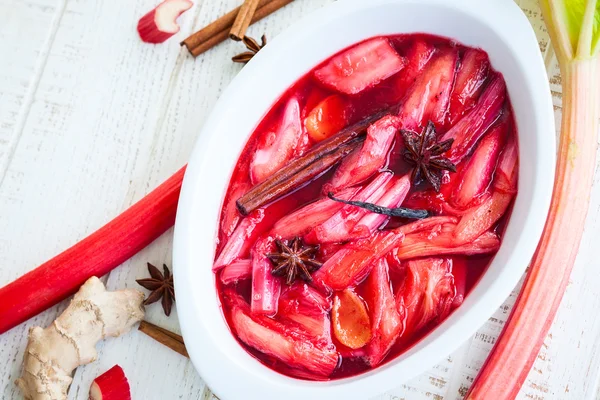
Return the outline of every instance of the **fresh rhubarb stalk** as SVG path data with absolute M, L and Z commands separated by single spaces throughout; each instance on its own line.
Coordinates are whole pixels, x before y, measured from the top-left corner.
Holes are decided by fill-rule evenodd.
M 534 362 L 553 320 L 565 290 L 579 248 L 588 209 L 594 171 L 600 108 L 599 50 L 600 34 L 596 24 L 600 17 L 600 7 L 597 0 L 541 0 L 540 4 L 560 64 L 563 88 L 562 121 L 555 185 L 548 218 L 537 250 L 530 265 L 527 277 L 510 317 L 493 350 L 470 390 L 467 399 L 512 399 L 516 397 Z
M 142 41 L 149 43 L 162 43 L 175 34 L 179 32 L 180 28 L 176 21 L 179 16 L 193 6 L 193 2 L 189 0 L 165 0 L 152 10 L 146 14 L 139 20 L 137 28 Z
M 327 220 L 344 206 L 343 203 L 337 202 L 332 200 L 327 197 L 324 197 L 301 208 L 287 215 L 276 222 L 272 229 L 271 234 L 274 236 L 285 239 L 290 239 L 296 236 L 303 236 L 316 226 Z M 338 196 L 343 199 L 350 199 L 358 192 L 359 188 L 348 188 L 338 193 Z
M 89 396 L 90 400 L 131 400 L 130 387 L 128 381 L 122 369 L 119 365 L 116 365 L 95 379 L 92 384 L 90 389 Z
M 252 256 L 252 282 L 251 305 L 251 312 L 258 314 L 262 314 L 271 316 L 277 313 L 279 298 L 281 290 L 281 279 L 275 276 L 271 273 L 273 266 L 266 254 L 273 253 L 275 249 L 274 241 L 270 236 L 257 241 L 251 252 Z
M 185 168 L 182 168 L 168 180 L 113 220 L 72 247 L 11 283 L 0 289 L 0 334 L 23 322 L 72 295 L 92 276 L 101 277 L 140 251 L 174 224 L 178 199 Z
M 220 278 L 222 283 L 226 285 L 231 284 L 238 282 L 242 280 L 249 279 L 252 275 L 252 260 L 248 259 L 243 260 L 237 260 L 226 266 L 221 270 Z

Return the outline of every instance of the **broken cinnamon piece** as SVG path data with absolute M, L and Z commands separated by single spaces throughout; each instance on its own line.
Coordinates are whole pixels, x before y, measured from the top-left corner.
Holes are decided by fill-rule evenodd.
M 164 345 L 184 356 L 189 358 L 182 336 L 176 334 L 146 321 L 141 321 L 138 329 L 142 332 Z
M 258 5 L 259 0 L 245 0 L 241 7 L 230 31 L 229 37 L 233 40 L 240 41 L 244 38 L 246 31 L 250 24 Z

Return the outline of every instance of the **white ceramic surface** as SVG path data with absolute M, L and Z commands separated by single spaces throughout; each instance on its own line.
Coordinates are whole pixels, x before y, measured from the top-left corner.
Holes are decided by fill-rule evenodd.
M 554 176 L 555 150 L 553 109 L 546 74 L 534 34 L 525 16 L 511 0 L 463 0 L 451 3 L 441 0 L 340 0 L 299 21 L 277 37 L 244 68 L 224 92 L 202 130 L 193 152 L 184 181 L 176 222 L 173 260 L 179 318 L 188 351 L 197 370 L 210 387 L 222 400 L 245 399 L 366 399 L 399 384 L 420 373 L 451 352 L 468 338 L 500 305 L 517 283 L 535 250 L 547 214 Z M 385 365 L 355 377 L 329 382 L 308 382 L 287 377 L 270 370 L 252 357 L 237 343 L 225 323 L 218 300 L 212 266 L 220 206 L 231 172 L 248 136 L 271 105 L 298 78 L 327 57 L 347 46 L 371 36 L 412 32 L 424 32 L 453 38 L 467 45 L 483 48 L 489 55 L 494 68 L 503 73 L 514 110 L 519 132 L 521 162 L 518 194 L 502 245 L 487 272 L 459 309 L 411 350 Z

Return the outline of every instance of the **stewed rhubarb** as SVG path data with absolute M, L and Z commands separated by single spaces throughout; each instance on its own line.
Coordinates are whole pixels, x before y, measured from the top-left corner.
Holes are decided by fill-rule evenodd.
M 213 269 L 226 321 L 237 340 L 256 359 L 280 373 L 300 379 L 329 380 L 355 375 L 379 366 L 400 355 L 446 319 L 464 301 L 498 250 L 518 187 L 518 145 L 516 128 L 502 75 L 492 69 L 486 53 L 440 37 L 414 34 L 376 37 L 342 50 L 307 73 L 278 99 L 252 133 L 238 161 L 224 199 Z

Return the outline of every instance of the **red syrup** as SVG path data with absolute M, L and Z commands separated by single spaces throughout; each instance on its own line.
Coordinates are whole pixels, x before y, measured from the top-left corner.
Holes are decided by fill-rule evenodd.
M 442 138 L 462 119 L 467 118 L 485 96 L 491 80 L 503 78 L 487 64 L 472 64 L 467 69 L 465 60 L 482 59 L 487 63 L 487 56 L 481 51 L 468 48 L 448 39 L 421 34 L 385 36 L 390 46 L 403 60 L 405 67 L 390 76 L 367 74 L 377 83 L 352 94 L 346 94 L 319 78 L 315 71 L 327 65 L 335 55 L 310 71 L 285 92 L 270 109 L 251 135 L 242 152 L 235 167 L 224 202 L 215 260 L 230 239 L 233 229 L 243 217 L 234 208 L 234 201 L 253 186 L 251 171 L 257 149 L 264 148 L 270 132 L 277 133 L 292 98 L 297 100 L 300 121 L 304 122 L 308 114 L 325 99 L 333 95 L 341 96 L 347 107 L 344 117 L 348 125 L 404 102 L 428 67 L 441 54 L 455 54 L 457 59 L 449 102 L 442 121 L 435 126 L 438 138 Z M 375 365 L 369 365 L 368 346 L 353 351 L 340 343 L 330 322 L 326 333 L 328 346 L 335 346 L 338 361 L 334 368 L 326 373 L 305 360 L 296 365 L 282 353 L 286 338 L 310 337 L 298 324 L 289 321 L 286 316 L 274 315 L 256 317 L 258 326 L 267 326 L 284 339 L 276 349 L 261 348 L 254 339 L 247 339 L 253 332 L 244 332 L 241 338 L 232 317 L 235 310 L 227 298 L 234 292 L 250 304 L 253 290 L 251 279 L 242 279 L 233 284 L 223 285 L 219 278 L 220 271 L 216 272 L 217 287 L 226 321 L 236 339 L 253 356 L 268 367 L 280 373 L 300 379 L 327 380 L 351 377 L 390 362 L 416 344 L 441 323 L 469 294 L 485 272 L 495 254 L 495 250 L 480 254 L 458 253 L 426 254 L 416 260 L 439 258 L 451 260 L 452 293 L 428 293 L 431 299 L 441 298 L 450 303 L 445 312 L 439 313 L 406 336 L 407 326 L 392 343 L 384 358 Z M 516 193 L 516 171 L 511 177 L 505 174 L 510 144 L 516 148 L 516 128 L 507 94 L 502 102 L 500 115 L 478 139 L 503 122 L 506 126 L 495 168 L 485 190 L 465 209 L 458 210 L 452 206 L 452 194 L 469 165 L 476 165 L 474 158 L 480 141 L 476 139 L 457 164 L 458 173 L 445 174 L 440 194 L 436 194 L 426 181 L 412 187 L 401 206 L 415 208 L 427 208 L 433 216 L 452 216 L 456 218 L 452 229 L 459 229 L 462 220 L 471 215 L 478 215 L 476 209 L 479 204 L 491 204 L 490 208 L 498 209 L 497 203 L 485 203 L 488 199 L 499 193 L 506 203 L 501 214 L 484 233 L 502 239 Z M 333 180 L 337 165 L 312 181 L 288 195 L 264 207 L 264 216 L 251 240 L 268 236 L 276 222 L 287 215 L 323 197 L 323 186 Z M 389 266 L 389 284 L 399 311 L 403 306 L 403 293 L 406 289 L 408 272 L 412 259 L 394 259 L 393 251 L 385 255 Z M 404 143 L 399 132 L 388 150 L 385 162 L 379 170 L 392 172 L 396 178 L 410 173 L 413 167 L 403 159 Z M 346 242 L 323 244 L 316 258 L 324 261 L 344 246 Z M 412 222 L 401 218 L 392 218 L 380 226 L 379 230 L 392 230 Z M 362 277 L 348 288 L 362 297 L 368 296 L 365 291 L 366 279 Z M 415 57 L 429 50 L 433 52 L 420 71 L 416 71 Z M 477 80 L 464 84 L 467 74 L 479 73 L 485 78 L 479 89 L 467 86 L 477 85 Z M 472 104 L 455 93 L 458 89 L 468 94 L 470 89 L 476 93 L 472 95 Z M 330 302 L 336 291 L 320 289 L 323 298 Z M 239 260 L 253 257 L 249 249 L 237 255 Z M 308 346 L 321 345 L 323 339 L 310 338 Z M 354 186 L 361 187 L 368 185 L 378 173 Z M 407 324 L 408 305 L 402 311 L 403 325 Z M 371 39 L 337 53 L 342 54 L 370 41 Z M 442 228 L 432 230 L 433 242 Z M 312 146 L 316 143 L 309 139 L 304 148 Z M 330 311 L 324 311 L 325 320 L 330 320 Z M 429 104 L 439 100 L 433 95 Z M 272 327 L 265 319 L 276 321 Z M 244 312 L 252 316 L 249 306 Z M 340 85 L 343 91 L 349 86 Z M 507 180 L 513 185 L 507 188 Z M 425 309 L 417 307 L 413 312 Z M 287 286 L 282 282 L 283 292 Z

